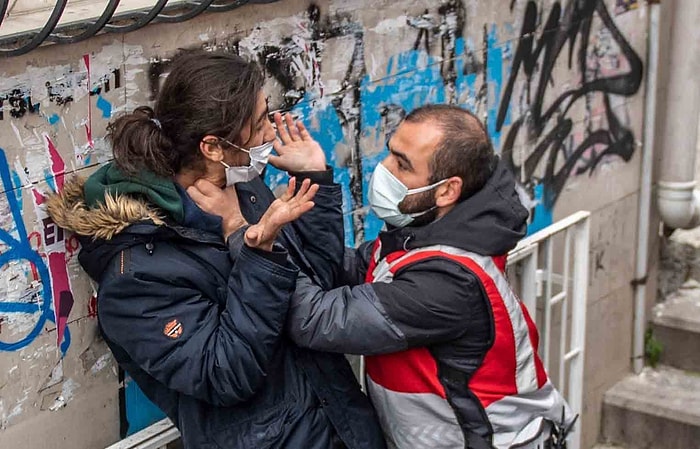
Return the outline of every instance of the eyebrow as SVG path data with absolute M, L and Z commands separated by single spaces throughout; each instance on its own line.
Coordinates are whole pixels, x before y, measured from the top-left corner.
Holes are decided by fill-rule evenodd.
M 392 154 L 399 159 L 405 163 L 408 167 L 410 171 L 415 171 L 411 162 L 405 154 L 400 152 L 389 146 L 388 148 L 391 154 Z

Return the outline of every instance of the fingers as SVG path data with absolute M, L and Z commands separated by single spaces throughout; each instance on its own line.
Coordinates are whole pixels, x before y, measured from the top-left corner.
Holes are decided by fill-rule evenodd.
M 313 199 L 318 191 L 320 187 L 318 184 L 313 184 L 305 195 L 303 199 L 306 201 L 309 201 Z
M 300 198 L 309 190 L 310 184 L 310 178 L 309 180 L 308 178 L 303 180 L 301 185 L 298 191 L 295 196 L 295 198 Z
M 299 121 L 296 122 L 301 140 L 306 141 L 312 141 L 314 140 L 303 123 L 303 122 L 299 120 Z
M 273 119 L 279 136 L 283 144 L 287 145 L 295 141 L 306 140 L 311 138 L 309 133 L 300 121 L 295 121 L 291 113 L 287 113 L 283 116 L 278 112 L 273 115 Z M 301 132 L 305 132 L 306 138 Z
M 288 144 L 294 141 L 290 135 L 285 124 L 283 122 L 281 113 L 274 113 L 274 120 L 277 130 L 277 132 L 283 144 Z
M 287 150 L 288 149 L 286 145 L 278 139 L 273 140 L 273 147 L 275 151 L 276 151 L 279 156 L 284 155 L 284 154 Z
M 311 210 L 315 205 L 316 204 L 312 201 L 308 201 L 302 204 L 301 204 L 297 210 L 298 214 L 296 218 L 298 218 L 302 215 Z
M 300 134 L 296 124 L 291 114 L 287 113 L 284 118 L 290 135 L 293 141 L 301 140 Z
M 222 189 L 211 182 L 207 180 L 201 178 L 196 180 L 193 186 L 195 188 L 204 195 L 209 196 L 214 196 L 220 193 Z
M 285 192 L 280 198 L 283 202 L 287 202 L 291 199 L 293 198 L 296 185 L 296 179 L 295 177 L 291 177 L 288 184 L 287 188 Z
M 270 155 L 268 161 L 269 164 L 276 168 L 281 170 L 285 170 L 284 165 L 284 159 L 279 156 L 275 155 Z
M 257 224 L 249 227 L 246 231 L 244 235 L 244 240 L 246 244 L 250 247 L 257 247 L 263 239 L 263 226 Z
M 311 181 L 308 178 L 303 181 L 302 185 L 297 193 L 294 198 L 297 202 L 302 203 L 312 200 L 319 189 L 319 185 L 315 184 L 311 185 Z
M 201 204 L 206 200 L 207 196 L 202 193 L 196 186 L 196 182 L 195 185 L 190 186 L 186 190 L 187 193 L 194 202 L 198 204 Z

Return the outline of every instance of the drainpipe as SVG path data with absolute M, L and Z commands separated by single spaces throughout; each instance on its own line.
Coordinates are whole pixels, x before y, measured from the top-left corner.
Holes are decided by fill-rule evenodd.
M 654 111 L 659 110 L 658 143 L 661 157 L 657 199 L 660 217 L 666 227 L 673 229 L 689 229 L 700 225 L 700 192 L 696 190 L 695 167 L 700 103 L 700 0 L 663 0 L 663 17 L 669 17 L 668 24 L 663 27 L 670 32 L 670 38 L 664 48 L 667 59 L 658 64 L 659 16 L 659 0 L 650 0 L 649 53 L 648 57 L 644 131 L 644 145 L 642 190 L 640 194 L 640 230 L 638 238 L 639 249 L 637 258 L 633 355 L 634 372 L 638 373 L 642 370 L 644 361 L 645 301 L 646 288 L 643 281 L 646 277 L 649 223 L 648 212 L 642 217 L 643 199 L 648 185 L 651 168 L 647 166 L 650 162 L 654 140 Z M 662 96 L 656 109 L 657 65 L 664 72 Z
M 644 340 L 646 325 L 645 313 L 646 309 L 646 280 L 648 273 L 648 251 L 651 203 L 654 132 L 657 103 L 657 85 L 659 34 L 659 10 L 660 6 L 655 0 L 649 0 L 647 4 L 649 25 L 648 32 L 647 62 L 645 96 L 644 131 L 641 170 L 641 186 L 640 190 L 636 262 L 634 288 L 634 323 L 633 346 L 633 368 L 635 373 L 639 374 L 644 367 Z
M 661 150 L 661 171 L 658 188 L 658 203 L 660 215 L 664 225 L 672 229 L 689 229 L 700 225 L 700 195 L 695 189 L 695 168 L 698 122 L 700 111 L 700 15 L 700 2 L 696 0 L 664 0 L 664 14 L 670 14 L 670 39 L 666 48 L 669 58 L 668 63 L 661 66 L 668 72 L 665 84 L 666 93 L 659 106 L 660 119 L 659 136 L 659 146 Z

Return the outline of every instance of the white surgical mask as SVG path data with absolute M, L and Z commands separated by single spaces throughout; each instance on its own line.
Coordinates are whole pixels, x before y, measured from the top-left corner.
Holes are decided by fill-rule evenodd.
M 430 185 L 413 189 L 409 189 L 386 168 L 381 163 L 376 166 L 370 182 L 368 197 L 371 208 L 378 217 L 391 225 L 398 227 L 403 227 L 409 224 L 416 218 L 434 209 L 434 207 L 422 212 L 408 214 L 402 213 L 399 209 L 399 204 L 404 200 L 406 196 L 423 192 L 433 189 L 447 181 L 446 179 Z
M 221 164 L 225 166 L 226 181 L 226 185 L 230 186 L 238 183 L 250 181 L 260 175 L 266 166 L 273 148 L 273 142 L 268 142 L 261 145 L 245 149 L 232 143 L 236 148 L 249 154 L 250 158 L 250 163 L 246 166 L 230 166 L 221 160 Z

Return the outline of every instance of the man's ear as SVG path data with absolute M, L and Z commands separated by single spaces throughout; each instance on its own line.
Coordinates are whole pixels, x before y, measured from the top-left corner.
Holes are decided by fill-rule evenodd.
M 436 193 L 436 207 L 444 207 L 454 205 L 459 201 L 461 194 L 463 183 L 462 178 L 454 176 L 447 179 L 447 181 L 438 187 Z
M 211 135 L 207 135 L 201 140 L 199 145 L 200 151 L 206 160 L 219 163 L 224 159 L 223 151 L 219 142 L 219 138 L 215 136 Z

